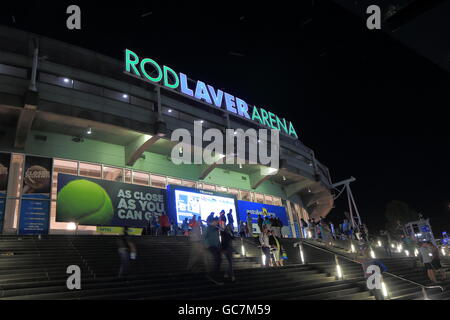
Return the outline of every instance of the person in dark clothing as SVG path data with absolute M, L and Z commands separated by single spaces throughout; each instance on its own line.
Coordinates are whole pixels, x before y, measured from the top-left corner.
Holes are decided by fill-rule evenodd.
M 262 215 L 259 215 L 258 218 L 257 223 L 262 234 L 263 225 L 264 219 L 263 221 Z
M 278 217 L 277 216 L 278 232 L 278 237 L 280 238 L 284 237 L 283 236 L 282 232 L 283 224 L 282 220 Z
M 234 220 L 232 213 L 232 211 L 234 210 L 230 209 L 227 215 L 228 225 L 231 225 L 233 228 Z
M 226 224 L 226 218 L 225 211 L 223 210 L 220 211 L 219 222 L 219 227 L 223 229 L 225 228 Z
M 304 219 L 302 218 L 301 218 L 302 234 L 304 238 L 305 238 L 309 237 L 307 235 L 307 231 L 308 225 Z
M 242 237 L 243 238 L 248 236 L 248 229 L 246 223 L 243 221 L 241 221 L 240 224 L 239 233 L 240 237 Z
M 218 285 L 223 285 L 223 282 L 218 280 L 217 275 L 220 269 L 221 261 L 221 243 L 219 237 L 219 230 L 218 226 L 219 222 L 219 217 L 214 217 L 207 227 L 204 236 L 204 243 L 205 247 L 211 255 L 213 260 L 212 265 L 209 266 L 207 275 L 206 276 L 209 280 Z
M 161 214 L 159 218 L 159 222 L 161 229 L 163 235 L 168 235 L 170 230 L 170 225 L 171 227 L 170 221 L 167 215 L 165 214 Z
M 129 237 L 129 232 L 128 227 L 124 227 L 123 234 L 119 237 L 118 242 L 119 249 L 118 250 L 120 257 L 121 264 L 118 275 L 119 278 L 122 278 L 128 274 L 129 267 L 130 263 L 130 259 L 135 261 L 136 257 L 136 248 L 134 244 Z
M 270 217 L 269 220 L 271 225 L 271 229 L 277 236 L 278 234 L 278 223 L 276 218 L 274 217 Z
M 226 273 L 225 274 L 225 278 L 229 278 L 233 283 L 235 280 L 233 265 L 233 258 L 232 260 L 234 250 L 233 247 L 233 243 L 232 243 L 234 238 L 232 229 L 231 224 L 227 224 L 225 228 L 221 233 L 221 241 L 222 239 L 221 246 L 222 252 L 225 256 L 228 262 L 228 269 Z
M 211 212 L 207 218 L 206 222 L 209 224 L 213 221 L 214 217 L 214 214 L 216 213 L 212 212 Z

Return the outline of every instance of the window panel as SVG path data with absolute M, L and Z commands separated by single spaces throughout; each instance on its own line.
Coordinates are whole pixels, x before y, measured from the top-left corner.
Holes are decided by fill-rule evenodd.
M 84 176 L 101 179 L 101 165 L 86 163 L 80 162 L 80 176 Z
M 143 185 L 148 186 L 149 184 L 149 175 L 148 173 L 133 171 L 133 184 Z
M 152 187 L 160 188 L 165 189 L 166 187 L 166 177 L 152 174 L 151 177 L 151 183 Z
M 122 182 L 123 180 L 123 169 L 119 168 L 112 167 L 108 167 L 104 166 L 103 169 L 103 178 L 104 180 L 117 181 Z

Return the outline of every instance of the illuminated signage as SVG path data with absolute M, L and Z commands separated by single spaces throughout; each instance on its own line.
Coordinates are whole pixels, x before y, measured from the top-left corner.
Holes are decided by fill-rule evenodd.
M 291 122 L 259 107 L 249 105 L 243 100 L 223 91 L 201 81 L 196 81 L 195 87 L 190 87 L 188 83 L 188 79 L 186 75 L 182 73 L 177 73 L 169 67 L 164 65 L 162 67 L 155 61 L 149 58 L 140 59 L 137 54 L 127 48 L 125 51 L 125 69 L 127 73 L 149 81 L 161 84 L 168 88 L 179 91 L 184 94 L 211 105 L 218 108 L 223 108 L 230 112 L 239 116 L 250 120 L 257 121 L 261 124 L 270 128 L 281 131 L 298 139 L 297 134 Z

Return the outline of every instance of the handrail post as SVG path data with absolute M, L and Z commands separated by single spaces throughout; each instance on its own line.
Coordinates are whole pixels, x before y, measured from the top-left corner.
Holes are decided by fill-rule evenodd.
M 429 300 L 426 290 L 426 288 L 424 287 L 422 287 L 422 292 L 424 299 L 425 300 Z
M 334 257 L 335 255 L 336 271 L 336 276 L 337 280 L 338 280 L 342 279 L 343 281 L 344 277 L 343 272 L 341 266 L 339 264 L 339 260 L 337 255 L 335 253 Z
M 246 250 L 245 250 L 243 238 L 241 236 L 240 240 L 241 238 L 241 255 L 244 257 L 246 257 Z
M 301 261 L 303 265 L 305 264 L 303 250 L 303 243 L 301 242 L 298 243 L 300 257 L 301 259 Z

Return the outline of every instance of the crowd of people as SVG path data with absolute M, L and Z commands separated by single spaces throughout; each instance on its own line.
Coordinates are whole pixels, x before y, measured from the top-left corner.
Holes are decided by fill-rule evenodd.
M 200 217 L 194 216 L 190 219 L 185 218 L 181 224 L 172 223 L 167 215 L 163 214 L 157 220 L 154 216 L 150 222 L 147 234 L 158 235 L 183 235 L 189 237 L 191 251 L 187 266 L 187 271 L 194 271 L 196 265 L 201 264 L 206 267 L 206 277 L 215 284 L 222 285 L 226 279 L 234 283 L 235 279 L 233 261 L 233 253 L 237 252 L 233 249 L 233 239 L 239 234 L 242 238 L 251 237 L 258 241 L 264 259 L 262 265 L 266 267 L 274 267 L 283 266 L 283 262 L 287 257 L 286 252 L 281 244 L 282 231 L 283 223 L 279 218 L 259 215 L 257 221 L 260 232 L 258 237 L 254 238 L 259 231 L 253 228 L 253 220 L 249 213 L 246 221 L 240 221 L 238 234 L 234 229 L 234 218 L 231 208 L 227 214 L 223 209 L 217 216 L 213 211 L 204 222 Z M 357 240 L 359 245 L 355 256 L 362 256 L 360 261 L 367 278 L 369 274 L 366 267 L 374 264 L 380 267 L 381 272 L 385 272 L 387 268 L 381 261 L 371 256 L 370 252 L 374 239 L 370 238 L 366 225 L 354 229 L 346 218 L 337 228 L 330 222 L 321 217 L 317 221 L 313 218 L 307 220 L 301 219 L 301 232 L 303 237 L 320 240 L 326 244 L 332 245 L 332 240 Z M 440 253 L 438 247 L 430 241 L 415 243 L 403 235 L 401 239 L 403 249 L 410 251 L 414 269 L 418 260 L 423 264 L 427 277 L 435 284 L 445 280 L 445 275 L 440 262 Z M 119 251 L 121 259 L 121 267 L 119 271 L 119 277 L 126 275 L 129 267 L 129 260 L 136 259 L 136 249 L 128 236 L 126 227 L 124 234 L 119 240 Z M 381 231 L 378 241 L 379 246 L 381 241 L 387 256 L 392 257 L 391 247 L 392 243 L 391 235 L 386 231 Z M 223 258 L 227 260 L 228 266 L 223 277 L 219 274 Z M 379 289 L 373 292 L 377 299 L 384 299 Z
M 190 245 L 190 253 L 186 271 L 194 271 L 197 265 L 204 265 L 206 269 L 206 277 L 215 284 L 222 285 L 225 278 L 234 283 L 235 279 L 233 260 L 233 255 L 236 251 L 233 247 L 233 240 L 239 233 L 240 237 L 254 237 L 253 222 L 249 213 L 247 221 L 241 221 L 238 234 L 234 231 L 234 219 L 232 209 L 227 213 L 223 210 L 217 215 L 212 211 L 204 222 L 199 216 L 194 215 L 191 219 L 185 218 L 179 226 L 177 222 L 171 222 L 167 214 L 160 215 L 158 219 L 152 215 L 145 233 L 149 235 L 181 235 L 189 237 Z M 287 258 L 286 253 L 279 240 L 282 236 L 281 229 L 284 225 L 278 217 L 259 216 L 258 222 L 261 232 L 259 237 L 260 247 L 266 258 L 265 266 L 283 266 L 283 260 Z M 124 228 L 124 234 L 119 238 L 119 253 L 121 260 L 121 266 L 119 272 L 119 277 L 125 276 L 128 272 L 130 260 L 136 259 L 136 249 L 128 234 L 128 228 Z M 222 261 L 223 256 L 229 265 L 222 279 L 219 273 Z
M 369 241 L 369 235 L 368 230 L 366 225 L 358 226 L 354 228 L 350 222 L 346 219 L 336 228 L 334 224 L 330 221 L 325 220 L 322 216 L 319 219 L 311 218 L 307 221 L 302 218 L 300 222 L 301 226 L 301 236 L 304 238 L 309 238 L 317 240 L 321 240 L 330 245 L 332 240 L 350 240 Z

